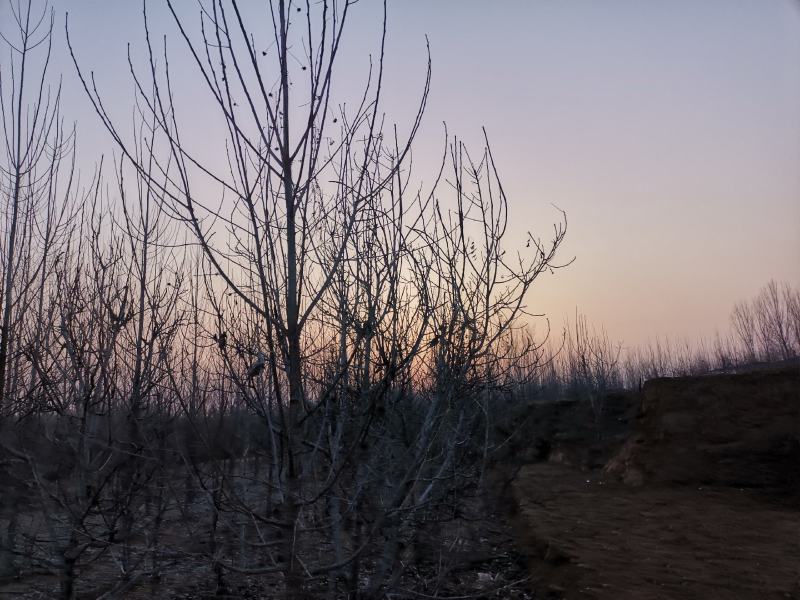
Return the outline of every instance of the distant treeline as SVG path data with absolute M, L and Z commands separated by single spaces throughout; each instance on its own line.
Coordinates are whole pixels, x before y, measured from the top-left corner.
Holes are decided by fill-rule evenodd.
M 602 328 L 595 330 L 581 314 L 565 326 L 561 336 L 552 336 L 547 345 L 542 347 L 535 369 L 536 374 L 526 388 L 528 394 L 554 398 L 565 396 L 589 398 L 611 389 L 635 389 L 650 378 L 697 375 L 758 367 L 763 364 L 796 360 L 800 357 L 800 291 L 789 284 L 770 280 L 753 299 L 736 303 L 730 315 L 730 327 L 728 333 L 718 333 L 712 340 L 661 341 L 642 347 L 625 348 L 622 343 L 613 341 Z

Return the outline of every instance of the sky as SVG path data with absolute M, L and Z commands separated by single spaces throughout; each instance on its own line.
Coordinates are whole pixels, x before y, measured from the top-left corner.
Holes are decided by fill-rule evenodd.
M 421 181 L 430 181 L 442 151 L 444 121 L 449 132 L 478 148 L 485 126 L 509 202 L 508 248 L 523 245 L 527 230 L 547 240 L 562 208 L 570 225 L 561 258 L 576 260 L 570 267 L 542 277 L 529 295 L 529 311 L 547 314 L 556 327 L 577 311 L 628 347 L 664 338 L 694 341 L 726 329 L 733 304 L 751 298 L 771 278 L 800 287 L 800 0 L 603 0 L 499 0 L 389 0 L 384 105 L 388 120 L 408 125 L 424 81 L 427 35 L 433 64 L 431 94 L 413 158 Z M 82 67 L 92 71 L 116 115 L 130 118 L 133 86 L 127 71 L 126 50 L 129 41 L 135 57 L 143 48 L 141 3 L 129 0 L 57 0 L 54 70 L 63 72 L 64 112 L 78 122 L 79 163 L 88 167 L 112 146 L 80 87 L 64 43 L 64 15 L 68 8 L 71 36 Z M 370 52 L 376 53 L 381 33 L 382 2 L 362 0 L 354 6 L 335 76 L 340 90 L 359 89 L 365 79 Z M 155 28 L 168 35 L 171 64 L 188 97 L 202 89 L 160 1 L 148 1 Z M 184 120 L 203 140 L 214 139 L 200 104 L 190 104 Z M 1 5 L 0 23 L 9 18 L 8 7 Z

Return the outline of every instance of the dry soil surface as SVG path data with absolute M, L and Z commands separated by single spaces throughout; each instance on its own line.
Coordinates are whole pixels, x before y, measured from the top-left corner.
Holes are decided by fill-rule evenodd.
M 516 531 L 522 532 L 520 542 L 532 556 L 531 567 L 540 598 L 639 600 L 698 599 L 741 600 L 800 599 L 800 498 L 780 494 L 728 487 L 653 487 L 633 488 L 611 481 L 604 481 L 599 471 L 584 472 L 561 464 L 539 463 L 523 467 L 513 487 L 519 510 Z

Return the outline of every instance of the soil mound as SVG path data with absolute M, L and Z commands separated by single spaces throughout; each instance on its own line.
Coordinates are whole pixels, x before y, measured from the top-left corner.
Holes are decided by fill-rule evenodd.
M 529 558 L 529 568 L 537 597 L 549 599 L 584 598 L 598 600 L 731 600 L 800 599 L 797 556 L 800 551 L 799 469 L 800 463 L 800 367 L 647 381 L 640 393 L 638 414 L 629 421 L 633 432 L 621 447 L 616 442 L 625 430 L 625 409 L 603 423 L 614 428 L 610 436 L 601 431 L 605 444 L 604 456 L 613 456 L 603 470 L 591 470 L 591 461 L 560 461 L 553 458 L 523 466 L 512 487 L 516 511 L 513 517 L 520 547 Z M 581 407 L 564 405 L 540 409 L 539 435 L 562 441 L 555 447 L 601 443 L 583 433 L 583 425 L 570 430 L 568 419 L 580 415 Z
M 506 461 L 525 464 L 533 462 L 550 461 L 586 469 L 600 468 L 617 452 L 630 435 L 639 409 L 640 401 L 638 391 L 611 390 L 596 398 L 594 404 L 588 399 L 567 398 L 554 401 L 534 402 L 526 407 L 524 414 L 510 414 L 502 427 L 498 426 L 498 435 L 511 438 Z
M 770 370 L 761 370 L 744 373 L 675 378 L 662 378 L 649 381 L 644 385 L 640 412 L 632 435 L 605 468 L 605 473 L 631 484 L 654 483 L 658 484 L 719 485 L 756 488 L 799 488 L 800 481 L 800 367 L 791 366 Z

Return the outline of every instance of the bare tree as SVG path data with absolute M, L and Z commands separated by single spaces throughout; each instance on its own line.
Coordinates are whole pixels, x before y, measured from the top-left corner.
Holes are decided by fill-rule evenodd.
M 540 274 L 553 268 L 566 224 L 557 225 L 549 242 L 530 237 L 528 256 L 507 254 L 501 243 L 507 223 L 507 201 L 489 147 L 474 161 L 458 140 L 448 145 L 439 179 L 427 194 L 409 188 L 410 152 L 429 93 L 430 60 L 416 115 L 404 138 L 386 124 L 381 109 L 384 44 L 370 70 L 367 84 L 354 107 L 333 100 L 332 76 L 342 36 L 354 2 L 305 4 L 284 0 L 269 3 L 266 15 L 232 2 L 214 0 L 201 6 L 199 35 L 192 31 L 176 3 L 166 2 L 197 73 L 226 127 L 225 169 L 201 160 L 181 130 L 166 47 L 155 47 L 145 7 L 146 65 L 140 70 L 130 61 L 143 119 L 155 134 L 142 156 L 117 125 L 91 82 L 82 80 L 101 120 L 153 193 L 161 212 L 185 224 L 203 254 L 206 304 L 196 310 L 195 348 L 203 337 L 215 351 L 189 360 L 192 385 L 175 378 L 172 390 L 199 432 L 202 427 L 197 396 L 212 397 L 215 414 L 235 415 L 236 406 L 247 407 L 260 421 L 269 468 L 260 499 L 236 483 L 250 463 L 194 466 L 208 500 L 212 549 L 208 554 L 221 589 L 226 571 L 283 575 L 287 597 L 302 597 L 304 587 L 325 576 L 334 595 L 338 579 L 355 595 L 374 596 L 394 587 L 403 575 L 404 556 L 426 521 L 438 522 L 444 510 L 453 510 L 457 491 L 479 482 L 492 449 L 487 434 L 474 444 L 476 430 L 489 431 L 493 405 L 515 360 L 533 348 L 513 341 L 528 290 Z M 241 531 L 237 559 L 224 532 Z M 267 40 L 257 39 L 257 19 L 266 19 Z M 242 557 L 248 548 L 258 556 Z
M 767 361 L 794 359 L 800 352 L 800 339 L 798 335 L 798 292 L 785 283 L 781 285 L 771 279 L 752 301 L 737 303 L 731 316 L 732 323 L 737 342 L 743 353 L 745 361 L 752 362 L 756 360 Z
M 0 186 L 2 202 L 2 232 L 0 259 L 0 379 L 0 445 L 14 436 L 8 425 L 12 415 L 29 414 L 39 409 L 33 401 L 34 391 L 41 383 L 40 374 L 26 358 L 28 347 L 49 345 L 51 333 L 47 297 L 55 272 L 60 266 L 72 227 L 71 196 L 74 162 L 74 133 L 65 128 L 60 111 L 60 84 L 51 88 L 48 70 L 51 53 L 53 13 L 45 3 L 39 6 L 32 2 L 8 2 L 11 19 L 3 25 L 4 60 L 0 66 L 0 112 L 2 116 L 4 155 Z M 10 484 L 1 496 L 0 511 L 8 519 L 4 533 L 0 537 L 0 573 L 9 574 L 17 571 L 15 554 L 19 515 L 16 508 L 18 487 Z
M 4 227 L 1 294 L 2 318 L 0 325 L 0 412 L 9 409 L 9 376 L 20 376 L 19 344 L 14 345 L 23 333 L 19 328 L 25 314 L 42 316 L 41 294 L 33 293 L 42 287 L 58 260 L 58 244 L 64 244 L 63 233 L 69 222 L 68 211 L 73 169 L 74 132 L 65 130 L 60 111 L 60 84 L 53 88 L 49 85 L 48 70 L 52 44 L 53 13 L 45 3 L 38 9 L 33 2 L 8 3 L 14 21 L 3 35 L 9 59 L 0 72 L 0 109 L 2 113 L 5 156 L 2 190 Z

